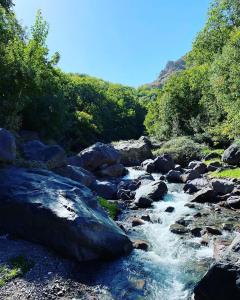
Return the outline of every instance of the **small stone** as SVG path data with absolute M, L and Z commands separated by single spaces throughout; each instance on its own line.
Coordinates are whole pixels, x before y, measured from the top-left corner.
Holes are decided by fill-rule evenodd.
M 151 222 L 151 219 L 149 215 L 144 215 L 140 217 L 142 218 L 141 219 L 144 221 Z
M 207 232 L 213 235 L 222 235 L 222 233 L 219 229 L 212 227 L 207 226 L 206 229 Z
M 194 237 L 201 237 L 201 234 L 202 228 L 196 227 L 194 229 L 193 227 L 190 231 Z
M 173 233 L 181 235 L 184 234 L 188 233 L 188 229 L 186 228 L 185 227 L 185 226 L 178 224 L 172 224 L 170 227 L 170 231 Z
M 176 209 L 174 207 L 170 206 L 166 208 L 165 212 L 171 213 Z
M 183 206 L 188 207 L 192 209 L 193 209 L 197 206 L 196 205 L 192 203 L 188 203 Z
M 134 218 L 132 221 L 132 226 L 134 227 L 143 225 L 146 223 L 142 220 L 137 218 Z
M 149 247 L 148 243 L 142 240 L 135 240 L 133 243 L 133 248 L 135 249 L 144 250 L 142 251 L 147 251 Z
M 228 231 L 232 231 L 233 227 L 233 224 L 229 223 L 226 223 L 222 224 L 222 229 Z

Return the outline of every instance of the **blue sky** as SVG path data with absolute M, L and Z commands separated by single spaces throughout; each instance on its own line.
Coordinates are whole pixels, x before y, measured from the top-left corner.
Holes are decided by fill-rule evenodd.
M 48 42 L 51 53 L 58 51 L 61 55 L 60 67 L 65 71 L 83 73 L 98 77 L 110 81 L 135 86 L 154 81 L 157 76 L 168 60 L 175 60 L 179 58 L 191 49 L 193 39 L 203 26 L 206 20 L 210 0 L 15 0 L 15 10 L 18 18 L 24 26 L 32 26 L 37 9 L 41 9 L 45 18 L 50 26 Z

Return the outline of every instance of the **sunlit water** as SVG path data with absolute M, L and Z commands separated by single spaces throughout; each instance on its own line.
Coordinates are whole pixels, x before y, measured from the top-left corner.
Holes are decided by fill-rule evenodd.
M 140 250 L 136 250 L 129 256 L 113 262 L 99 266 L 96 275 L 96 283 L 102 285 L 105 292 L 101 299 L 124 299 L 172 300 L 182 300 L 191 299 L 192 290 L 197 281 L 201 278 L 209 266 L 213 254 L 211 247 L 206 247 L 200 246 L 199 240 L 195 238 L 187 240 L 178 235 L 171 233 L 169 229 L 170 225 L 180 218 L 188 213 L 192 215 L 193 211 L 184 205 L 188 202 L 188 195 L 183 192 L 181 184 L 168 184 L 169 191 L 164 200 L 159 202 L 154 202 L 154 207 L 143 212 L 149 214 L 152 220 L 159 221 L 159 223 L 151 223 L 147 222 L 143 226 L 138 226 L 130 236 L 146 240 L 150 245 L 150 251 L 146 252 Z M 131 170 L 127 178 L 136 178 L 141 171 Z M 172 206 L 176 209 L 171 213 L 166 213 L 165 210 L 168 206 Z M 129 216 L 138 214 L 138 211 L 128 212 Z M 157 179 L 159 174 L 154 174 Z

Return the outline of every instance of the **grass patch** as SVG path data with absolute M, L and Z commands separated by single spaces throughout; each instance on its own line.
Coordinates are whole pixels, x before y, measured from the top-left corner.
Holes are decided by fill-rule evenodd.
M 231 169 L 225 170 L 218 172 L 214 171 L 216 172 L 211 172 L 210 175 L 211 177 L 224 178 L 238 178 L 239 180 L 240 176 L 240 168 L 235 168 L 237 169 Z
M 0 266 L 0 287 L 4 285 L 9 281 L 19 276 L 22 276 L 28 272 L 33 266 L 34 265 L 32 261 L 27 260 L 24 256 L 20 255 L 19 256 L 11 258 L 8 263 L 8 264 Z
M 221 159 L 219 158 L 213 158 L 215 159 L 204 160 L 203 162 L 207 165 L 208 165 L 214 162 L 221 162 Z
M 224 149 L 216 149 L 204 148 L 202 151 L 202 152 L 205 156 L 209 154 L 215 153 L 221 156 L 222 156 L 223 152 L 224 154 Z
M 118 207 L 117 203 L 111 202 L 101 197 L 98 197 L 98 199 L 100 206 L 106 210 L 108 214 L 112 219 L 116 219 L 118 212 Z

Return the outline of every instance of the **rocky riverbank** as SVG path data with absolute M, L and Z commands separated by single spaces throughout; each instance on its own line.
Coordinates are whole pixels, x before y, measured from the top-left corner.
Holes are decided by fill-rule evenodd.
M 0 295 L 7 299 L 94 299 L 134 299 L 141 296 L 145 299 L 153 299 L 161 295 L 162 299 L 177 285 L 179 290 L 168 299 L 188 299 L 194 292 L 196 300 L 221 299 L 221 295 L 228 293 L 232 300 L 239 299 L 239 249 L 237 237 L 239 232 L 240 182 L 236 179 L 215 179 L 209 176 L 209 171 L 217 171 L 235 168 L 240 162 L 240 150 L 238 145 L 233 145 L 225 151 L 222 162 L 212 162 L 208 165 L 201 161 L 191 161 L 186 168 L 176 164 L 168 153 L 154 158 L 150 149 L 155 147 L 145 136 L 136 141 L 126 141 L 109 145 L 98 143 L 73 156 L 67 156 L 64 150 L 58 145 L 47 145 L 25 134 L 15 137 L 8 131 L 0 129 L 0 227 L 2 236 L 0 240 L 2 255 L 1 266 L 11 268 L 11 257 L 23 256 L 35 261 L 22 277 L 14 276 L 10 281 L 0 270 L 0 278 L 5 279 L 0 290 Z M 103 271 L 101 281 L 98 273 L 89 262 L 87 276 L 85 267 L 81 269 L 81 262 L 93 260 L 107 260 L 131 253 L 133 247 L 134 253 L 125 258 L 106 264 L 110 269 Z M 116 207 L 121 213 L 117 223 L 110 219 L 105 208 L 102 208 L 100 198 Z M 126 280 L 117 273 L 127 266 L 135 269 L 135 275 L 126 271 Z M 153 254 L 160 260 L 166 258 L 169 262 L 169 270 L 165 269 L 163 263 L 155 262 L 155 272 Z M 107 283 L 110 273 L 120 290 L 114 291 Z M 214 252 L 205 261 L 200 254 L 210 250 Z M 144 267 L 143 278 L 139 275 L 141 259 Z M 220 293 L 216 284 L 217 280 L 222 280 Z M 186 271 L 193 274 L 194 280 L 188 278 Z M 91 279 L 84 282 L 84 274 Z M 195 264 L 191 259 L 195 256 L 197 260 Z M 169 247 L 176 247 L 177 253 Z M 165 251 L 170 251 L 167 257 Z

